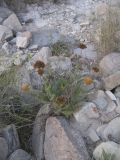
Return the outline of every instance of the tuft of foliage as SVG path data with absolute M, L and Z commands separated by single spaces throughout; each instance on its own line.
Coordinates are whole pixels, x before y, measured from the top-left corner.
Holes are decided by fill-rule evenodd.
M 52 53 L 54 56 L 65 55 L 67 56 L 69 53 L 69 48 L 67 44 L 63 42 L 59 41 L 57 42 L 51 46 Z
M 0 114 L 0 121 L 2 126 L 0 126 L 1 127 L 5 127 L 6 125 L 15 124 L 20 138 L 21 145 L 25 150 L 30 151 L 30 146 L 28 140 L 29 140 L 32 133 L 32 126 L 36 115 L 39 109 L 39 108 L 32 106 L 34 105 L 26 104 L 27 103 L 23 101 L 23 99 L 16 89 L 16 79 L 17 81 L 16 72 L 17 72 L 16 68 L 12 67 L 12 68 L 5 72 L 0 75 Z
M 75 72 L 71 72 L 65 75 L 60 75 L 56 73 L 57 74 L 52 75 L 50 74 L 47 78 L 46 76 L 45 81 L 43 85 L 42 90 L 39 94 L 40 101 L 43 103 L 51 103 L 51 105 L 53 108 L 55 114 L 59 115 L 63 115 L 68 118 L 69 117 L 75 112 L 86 99 L 88 94 L 85 90 L 83 83 L 83 81 L 80 74 L 78 74 Z

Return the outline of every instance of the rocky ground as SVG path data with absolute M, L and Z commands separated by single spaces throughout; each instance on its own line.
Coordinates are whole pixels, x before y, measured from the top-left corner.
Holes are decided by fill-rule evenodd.
M 31 4 L 33 5 L 27 5 L 25 9 L 16 13 L 4 6 L 0 6 L 0 75 L 14 65 L 18 68 L 18 81 L 16 87 L 19 92 L 20 92 L 22 83 L 26 85 L 22 87 L 23 91 L 28 89 L 27 83 L 31 87 L 29 95 L 22 93 L 22 97 L 31 104 L 35 106 L 39 104 L 31 95 L 31 92 L 35 90 L 40 90 L 43 82 L 43 77 L 37 74 L 34 69 L 34 65 L 36 61 L 40 60 L 54 72 L 66 73 L 72 70 L 76 64 L 79 64 L 81 68 L 81 75 L 90 75 L 93 79 L 93 83 L 87 86 L 88 91 L 92 91 L 86 103 L 83 104 L 81 108 L 75 112 L 71 118 L 67 119 L 62 116 L 56 116 L 51 113 L 50 105 L 46 104 L 40 108 L 34 123 L 31 138 L 32 153 L 28 153 L 21 148 L 18 134 L 15 125 L 11 124 L 6 127 L 0 129 L 0 160 L 79 160 L 90 160 L 93 158 L 96 160 L 105 160 L 101 158 L 104 149 L 106 153 L 114 155 L 114 160 L 120 160 L 120 52 L 113 52 L 101 57 L 100 58 L 94 46 L 93 35 L 96 34 L 96 30 L 98 25 L 98 20 L 105 16 L 109 1 L 95 0 L 71 0 L 66 2 L 56 3 L 45 2 L 43 5 Z M 51 47 L 54 43 L 63 41 L 70 50 L 60 55 L 53 55 Z M 114 6 L 119 2 L 116 1 L 110 1 L 111 5 Z M 100 37 L 96 37 L 97 40 Z

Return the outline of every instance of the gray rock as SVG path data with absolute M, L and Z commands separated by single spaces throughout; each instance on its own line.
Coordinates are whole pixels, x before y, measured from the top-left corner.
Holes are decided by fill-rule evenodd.
M 0 26 L 0 43 L 5 41 L 6 40 L 7 40 L 13 37 L 13 33 L 12 32 L 8 27 L 1 25 Z
M 3 25 L 11 29 L 12 30 L 17 32 L 18 31 L 22 30 L 22 24 L 21 26 L 20 22 L 17 17 L 16 14 L 12 13 L 14 14 L 11 14 L 8 18 L 4 20 Z
M 0 137 L 0 160 L 6 160 L 6 159 L 8 155 L 8 146 L 6 140 L 4 138 Z
M 85 58 L 90 60 L 94 60 L 97 59 L 97 54 L 95 50 L 92 45 L 88 45 L 87 48 L 83 49 L 78 48 L 74 49 L 74 55 L 81 56 L 79 57 Z
M 120 124 L 120 117 L 116 117 L 118 118 L 113 119 L 105 128 L 102 132 L 102 137 L 101 138 L 105 140 L 111 140 L 117 143 L 120 143 L 120 126 L 119 128 Z
M 16 38 L 16 46 L 19 48 L 27 48 L 27 47 L 29 44 L 32 37 L 32 36 L 31 32 L 27 31 L 25 32 L 19 33 L 17 37 Z
M 37 51 L 39 47 L 37 44 L 35 45 L 31 45 L 29 48 L 30 51 Z
M 97 160 L 101 159 L 103 152 L 103 150 L 106 151 L 104 152 L 110 155 L 114 155 L 114 159 L 113 157 L 114 160 L 119 160 L 120 158 L 120 145 L 118 145 L 118 144 L 111 141 L 107 141 L 109 142 L 104 142 L 102 143 L 98 146 L 97 147 L 94 151 L 93 154 L 93 158 L 94 156 L 95 160 Z
M 68 121 L 62 117 L 51 117 L 47 119 L 46 126 L 46 131 L 45 138 L 44 149 L 45 159 L 48 160 L 62 160 L 66 159 L 77 160 L 88 160 L 89 158 L 89 156 L 83 140 L 79 131 L 74 128 L 71 128 L 73 127 L 69 125 Z
M 114 94 L 110 91 L 107 91 L 105 92 L 112 101 L 117 101 L 117 100 Z
M 120 85 L 120 71 L 116 71 L 116 72 L 109 76 L 103 79 L 104 83 L 104 88 L 107 90 L 111 90 L 115 88 Z
M 7 18 L 7 17 L 13 12 L 8 9 L 9 8 L 0 7 L 0 16 L 3 20 Z
M 100 116 L 97 108 L 95 104 L 90 102 L 86 103 L 84 103 L 86 104 L 82 106 L 82 109 L 78 110 L 75 114 L 74 112 L 74 117 L 75 119 L 74 124 L 78 126 L 79 130 L 80 129 L 83 136 L 88 136 L 88 130 L 91 126 L 91 129 L 96 130 L 100 124 L 99 118 Z
M 39 53 L 37 53 L 32 57 L 31 62 L 33 64 L 37 61 L 39 60 L 45 62 L 43 63 L 47 64 L 49 59 L 52 55 L 51 50 L 49 47 L 42 47 L 40 51 L 37 52 Z
M 104 91 L 100 90 L 98 90 L 93 101 L 97 106 L 98 109 L 102 110 L 106 110 L 108 103 L 108 99 Z
M 118 53 L 112 53 L 107 55 L 101 60 L 101 61 L 99 65 L 100 68 L 102 73 L 105 77 L 115 73 L 116 72 L 120 70 L 120 62 L 119 64 L 120 60 L 120 54 Z
M 8 145 L 8 155 L 9 155 L 17 149 L 21 148 L 20 147 L 20 145 L 18 135 L 16 129 L 14 125 L 8 125 L 7 127 L 0 130 L 0 136 L 1 134 L 3 138 L 4 137 Z
M 96 142 L 100 140 L 99 136 L 98 136 L 96 131 L 92 129 L 89 129 L 88 133 L 88 137 L 94 142 Z
M 27 55 L 26 54 L 22 55 L 24 54 L 21 54 L 21 52 L 16 53 L 13 57 L 13 64 L 17 66 L 21 66 L 27 59 Z
M 45 127 L 46 121 L 49 116 L 51 113 L 51 109 L 49 103 L 48 105 L 44 105 L 39 111 L 36 117 L 33 129 L 32 140 L 32 145 L 34 154 L 36 158 L 36 160 L 40 160 L 44 159 L 44 147 L 45 131 Z
M 16 47 L 14 46 L 13 46 L 7 42 L 3 44 L 2 48 L 6 55 L 11 55 L 17 51 Z
M 60 56 L 53 56 L 49 58 L 49 64 L 48 64 L 51 70 L 56 72 L 61 73 L 67 71 L 71 71 L 72 67 L 72 63 L 70 59 L 71 58 Z
M 7 159 L 10 160 L 32 160 L 30 155 L 28 153 L 21 149 L 19 149 L 15 151 L 10 155 L 11 156 Z

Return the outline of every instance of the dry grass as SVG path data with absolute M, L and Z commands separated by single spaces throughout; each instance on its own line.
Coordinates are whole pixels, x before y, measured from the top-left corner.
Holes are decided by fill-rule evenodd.
M 98 32 L 96 45 L 97 47 L 98 53 L 102 53 L 102 58 L 105 55 L 115 51 L 116 52 L 120 52 L 120 9 L 119 5 L 118 7 L 113 7 L 109 6 L 104 19 L 100 19 L 99 22 L 100 22 L 99 27 L 99 32 Z

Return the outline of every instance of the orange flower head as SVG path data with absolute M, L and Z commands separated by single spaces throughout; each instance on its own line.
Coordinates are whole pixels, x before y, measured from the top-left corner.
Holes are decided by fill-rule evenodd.
M 83 81 L 85 85 L 91 85 L 93 83 L 93 79 L 91 77 L 87 76 L 83 78 Z
M 36 61 L 34 65 L 33 64 L 34 69 L 39 68 L 44 68 L 45 67 L 45 63 L 39 60 L 37 61 Z
M 30 89 L 30 85 L 27 83 L 23 83 L 21 87 L 21 90 L 24 92 L 28 92 Z

